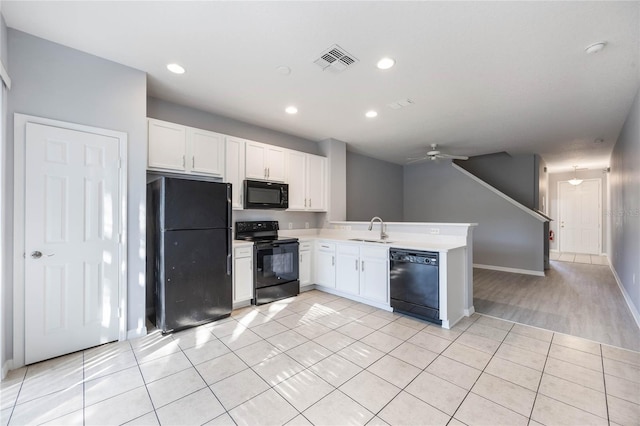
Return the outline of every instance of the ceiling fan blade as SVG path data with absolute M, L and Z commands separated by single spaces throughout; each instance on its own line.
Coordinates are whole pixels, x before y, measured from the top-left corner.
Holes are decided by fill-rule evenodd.
M 429 156 L 425 156 L 421 157 L 413 157 L 407 158 L 407 162 L 404 164 L 411 164 L 421 162 L 426 160 L 430 158 Z
M 442 158 L 456 160 L 468 160 L 468 157 L 466 156 L 455 155 L 445 154 L 440 154 L 439 157 Z

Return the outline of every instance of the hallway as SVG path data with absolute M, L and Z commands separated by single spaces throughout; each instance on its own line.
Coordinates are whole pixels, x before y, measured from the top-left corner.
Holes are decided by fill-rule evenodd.
M 474 304 L 477 312 L 508 320 L 584 338 L 598 342 L 633 350 L 640 351 L 640 332 L 609 267 L 605 265 L 558 261 L 551 260 L 551 267 L 543 277 L 480 269 L 474 269 Z

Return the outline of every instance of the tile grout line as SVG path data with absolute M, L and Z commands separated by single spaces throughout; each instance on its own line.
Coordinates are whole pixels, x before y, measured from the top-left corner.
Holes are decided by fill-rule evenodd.
M 604 395 L 605 405 L 607 416 L 607 420 L 610 426 L 611 422 L 609 408 L 607 389 L 606 383 L 607 385 L 607 383 L 604 364 L 604 356 L 602 348 L 602 347 L 601 343 L 599 346 L 601 359 L 602 370 L 602 374 L 604 390 Z
M 147 382 L 142 372 L 138 358 L 132 345 L 131 346 L 132 351 L 135 361 L 136 359 L 136 365 L 140 374 L 142 378 L 144 387 L 147 394 L 150 402 L 153 409 L 153 412 L 157 421 L 159 425 L 161 424 L 160 420 L 158 416 L 156 408 L 147 386 Z M 134 420 L 150 413 L 146 413 L 141 416 L 129 420 L 129 421 Z
M 479 379 L 485 371 L 487 367 L 499 349 L 502 344 L 505 344 L 504 340 L 506 339 L 509 333 L 513 328 L 516 323 L 508 321 L 512 323 L 511 327 L 507 331 L 504 338 L 500 341 L 500 344 L 490 359 L 482 370 L 480 374 L 471 387 L 467 392 L 467 393 L 454 412 L 451 418 L 453 419 L 460 408 L 466 400 L 471 393 L 473 388 Z M 476 395 L 489 401 L 510 411 L 517 414 L 522 415 L 513 410 L 498 403 L 483 397 L 474 393 Z M 507 381 L 511 384 L 513 382 Z M 476 320 L 474 324 L 478 321 Z M 467 329 L 465 332 L 469 331 Z M 530 417 L 528 420 L 530 421 Z M 506 320 L 501 320 L 504 321 Z
M 541 384 L 545 373 L 546 365 L 548 361 L 551 350 L 555 336 L 555 331 L 552 335 L 551 341 L 549 342 L 549 346 L 543 367 L 535 394 L 534 399 L 529 417 L 529 423 L 532 419 L 533 411 L 534 411 L 538 397 L 540 389 Z

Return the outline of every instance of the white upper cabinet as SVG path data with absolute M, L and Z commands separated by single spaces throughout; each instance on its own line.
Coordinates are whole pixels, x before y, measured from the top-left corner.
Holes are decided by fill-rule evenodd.
M 285 149 L 257 142 L 247 141 L 246 146 L 246 169 L 245 171 L 247 179 L 265 180 L 283 182 L 285 181 Z
M 326 166 L 327 162 L 325 157 L 318 156 L 295 151 L 287 151 L 287 182 L 289 185 L 289 210 L 318 211 L 326 211 L 327 207 L 326 196 Z
M 226 136 L 226 170 L 225 181 L 232 184 L 232 208 L 235 210 L 239 210 L 243 208 L 243 182 L 245 178 L 245 147 L 246 141 L 242 139 L 230 136 Z
M 160 169 L 184 172 L 186 169 L 186 139 L 187 127 L 154 119 L 148 119 L 148 168 L 153 169 Z
M 148 169 L 154 169 L 172 171 L 189 174 L 220 177 L 224 177 L 225 159 L 225 144 L 224 135 L 208 131 L 154 119 L 148 119 Z
M 190 169 L 192 173 L 197 174 L 220 176 L 224 176 L 225 164 L 225 140 L 224 135 L 208 131 L 192 128 L 187 128 L 187 147 L 191 149 L 190 155 L 191 159 Z

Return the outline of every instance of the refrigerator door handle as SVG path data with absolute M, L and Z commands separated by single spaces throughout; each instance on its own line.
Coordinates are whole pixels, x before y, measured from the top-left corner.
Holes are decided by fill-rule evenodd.
M 231 254 L 228 254 L 227 257 L 227 269 L 226 274 L 229 276 L 233 275 L 232 274 L 232 258 Z

